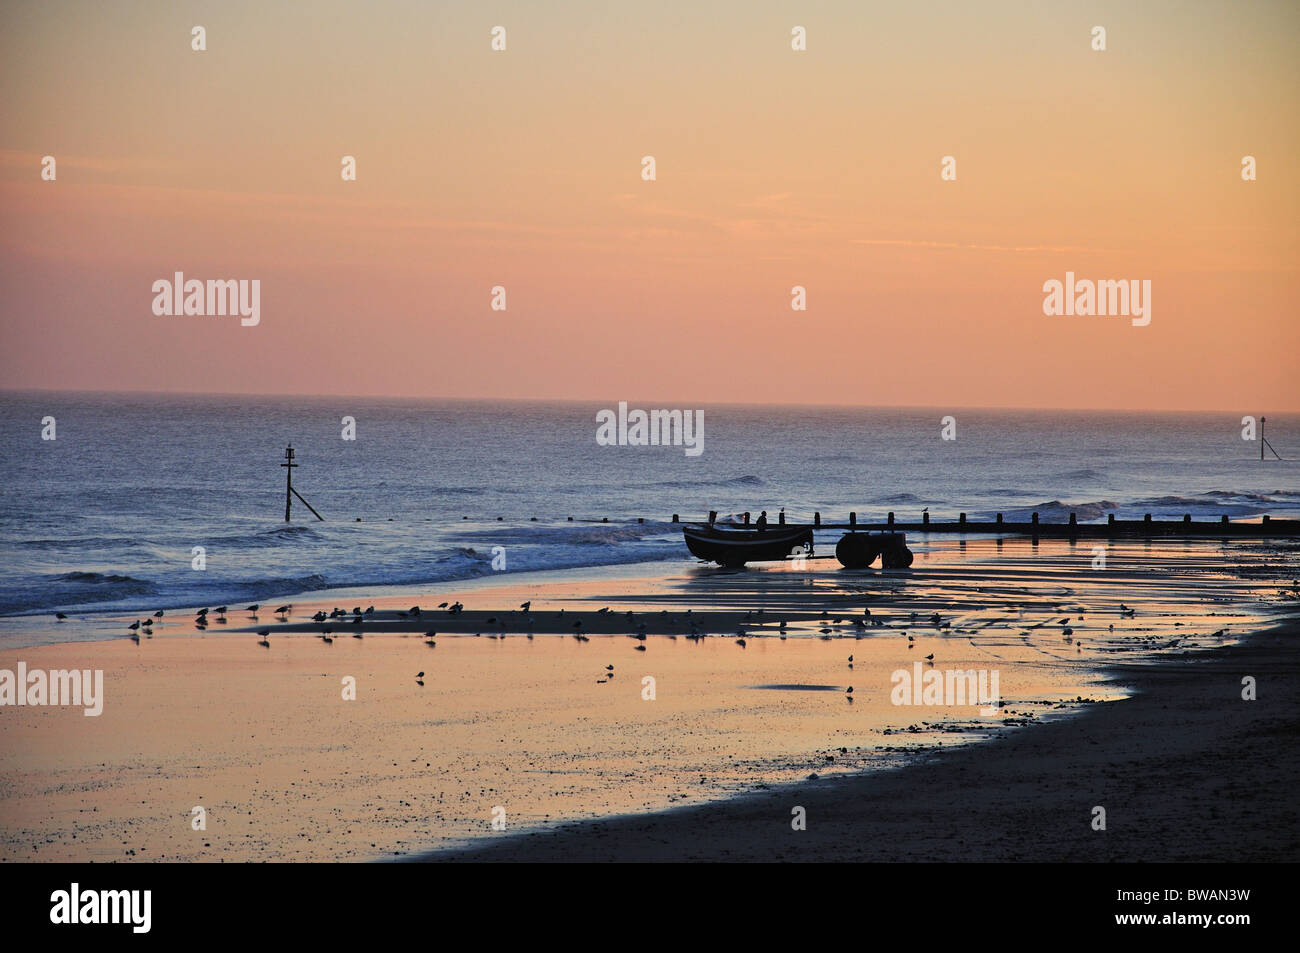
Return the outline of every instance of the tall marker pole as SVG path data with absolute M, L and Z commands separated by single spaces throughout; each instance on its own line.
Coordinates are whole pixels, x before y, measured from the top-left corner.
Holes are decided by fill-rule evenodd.
M 290 444 L 285 451 L 286 463 L 279 464 L 286 469 L 286 493 L 285 522 L 290 522 L 290 515 L 291 501 L 293 492 L 291 479 L 292 469 L 298 466 L 294 461 L 295 452 Z

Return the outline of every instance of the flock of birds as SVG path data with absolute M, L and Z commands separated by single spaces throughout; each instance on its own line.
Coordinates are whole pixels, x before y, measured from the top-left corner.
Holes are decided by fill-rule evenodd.
M 363 609 L 358 605 L 350 611 L 337 607 L 327 613 L 322 609 L 313 614 L 312 621 L 321 625 L 320 638 L 326 644 L 332 644 L 334 631 L 327 623 L 344 623 L 354 627 L 353 638 L 363 639 L 362 625 L 377 612 L 373 605 Z M 836 630 L 830 626 L 840 626 L 848 622 L 858 629 L 883 626 L 884 622 L 873 617 L 870 608 L 863 608 L 861 617 L 831 616 L 828 610 L 822 610 L 819 631 L 824 639 L 830 639 Z M 139 645 L 141 636 L 152 639 L 154 620 L 164 618 L 165 610 L 159 608 L 152 616 L 136 620 L 127 626 L 131 640 Z M 227 623 L 228 606 L 198 609 L 194 621 L 197 630 L 206 631 L 210 618 L 221 624 Z M 743 649 L 747 646 L 748 625 L 762 625 L 766 620 L 762 608 L 746 612 L 745 620 L 737 629 L 735 643 Z M 626 616 L 637 644 L 634 650 L 645 651 L 648 625 L 644 620 L 637 621 L 633 612 L 628 610 Z M 1073 630 L 1069 617 L 1059 620 L 1065 643 L 1076 645 L 1076 651 L 1081 653 L 1083 642 L 1073 639 Z M 688 608 L 684 619 L 690 630 L 686 638 L 696 641 L 708 637 L 702 631 Z M 399 619 L 422 619 L 431 614 L 417 605 L 395 613 Z M 458 601 L 439 603 L 437 607 L 453 617 L 465 611 L 463 604 Z M 951 623 L 935 611 L 926 621 L 937 630 L 950 629 Z M 293 604 L 278 605 L 273 611 L 279 621 L 287 623 Z M 590 641 L 582 632 L 583 620 L 579 618 L 572 622 L 573 637 L 580 642 Z M 257 629 L 259 646 L 269 649 L 271 629 Z M 524 601 L 518 608 L 531 628 L 535 620 L 529 614 L 532 601 Z M 613 665 L 609 665 L 596 684 L 607 684 L 614 679 Z M 1120 602 L 1119 611 L 1121 618 L 1133 618 L 1137 610 Z M 430 629 L 424 635 L 426 645 L 436 649 L 437 631 Z M 256 603 L 244 607 L 255 622 L 263 605 Z M 489 615 L 483 622 L 506 629 L 506 620 Z M 779 619 L 777 627 L 780 638 L 784 640 L 789 627 L 788 620 Z M 681 624 L 662 609 L 661 614 L 670 625 Z M 915 647 L 915 636 L 906 634 L 906 643 L 909 650 Z M 55 612 L 56 621 L 63 622 L 69 618 L 64 612 Z M 923 657 L 930 666 L 934 666 L 935 656 L 933 652 Z M 918 624 L 919 613 L 912 611 L 908 622 Z M 417 684 L 424 686 L 424 671 L 416 675 Z M 596 615 L 610 614 L 610 607 L 602 607 Z M 849 655 L 848 668 L 853 669 L 854 655 Z M 854 688 L 849 685 L 844 694 L 851 696 Z M 489 638 L 505 638 L 493 632 Z M 561 619 L 566 610 L 560 609 L 558 614 Z M 1114 632 L 1113 622 L 1108 628 Z

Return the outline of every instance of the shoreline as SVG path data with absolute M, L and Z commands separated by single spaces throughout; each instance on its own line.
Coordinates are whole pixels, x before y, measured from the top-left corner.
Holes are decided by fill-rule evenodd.
M 1137 666 L 1111 666 L 1109 676 L 1132 691 L 1124 698 L 976 744 L 932 751 L 901 767 L 788 785 L 719 802 L 638 815 L 570 823 L 548 830 L 508 835 L 496 842 L 426 853 L 403 862 L 923 861 L 1132 863 L 1137 862 L 1293 862 L 1300 858 L 1300 807 L 1293 794 L 1300 782 L 1300 616 L 1231 645 Z M 1241 700 L 1241 678 L 1256 673 L 1258 701 Z M 795 804 L 806 809 L 807 830 L 792 831 L 790 820 Z M 1107 830 L 1092 830 L 1096 806 L 1106 808 Z

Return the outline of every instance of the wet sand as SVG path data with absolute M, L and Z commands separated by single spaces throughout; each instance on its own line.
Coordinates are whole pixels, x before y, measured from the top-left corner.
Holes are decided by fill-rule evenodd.
M 446 862 L 815 861 L 953 862 L 1297 862 L 1300 849 L 1300 622 L 1292 621 L 1229 647 L 1115 672 L 1135 693 L 1129 697 L 983 745 L 953 748 L 916 760 L 904 769 L 817 780 L 711 805 L 582 824 L 479 844 L 472 850 L 435 852 L 421 859 Z M 1241 677 L 1252 674 L 1258 679 L 1258 700 L 1242 700 Z M 790 818 L 795 805 L 806 810 L 807 830 L 793 831 Z M 1097 806 L 1105 808 L 1105 830 L 1093 829 Z
M 313 860 L 405 858 L 440 849 L 439 857 L 598 858 L 755 857 L 941 856 L 958 838 L 990 854 L 953 859 L 1046 859 L 1065 794 L 1092 805 L 1123 790 L 1127 761 L 1184 752 L 1193 769 L 1202 742 L 1237 724 L 1207 703 L 1204 661 L 1295 603 L 1289 584 L 1293 553 L 1227 544 L 1115 547 L 1106 573 L 1089 569 L 1089 549 L 982 541 L 927 550 L 909 573 L 765 570 L 727 573 L 689 567 L 651 575 L 521 577 L 438 593 L 384 592 L 370 617 L 310 622 L 316 610 L 370 604 L 363 599 L 298 600 L 284 623 L 237 612 L 199 632 L 187 613 L 169 612 L 156 636 L 0 650 L 0 668 L 101 668 L 105 674 L 105 713 L 89 719 L 78 709 L 6 708 L 0 712 L 0 858 L 4 860 Z M 900 707 L 890 702 L 891 673 L 930 661 L 937 667 L 998 671 L 1002 703 L 985 714 L 966 704 Z M 1261 739 L 1280 716 L 1273 681 L 1295 667 L 1282 642 L 1257 657 L 1262 700 L 1248 706 Z M 1188 704 L 1186 728 L 1126 694 L 1185 677 L 1171 711 Z M 1003 800 L 1014 822 L 999 838 L 950 826 L 958 803 L 994 827 Z M 792 790 L 810 816 L 797 844 L 771 839 L 788 833 Z M 1188 777 L 1228 785 L 1217 754 Z M 70 621 L 90 632 L 121 631 L 127 618 Z M 1111 832 L 1148 807 L 1109 805 Z M 1109 718 L 1097 745 L 1068 733 Z M 1267 795 L 1242 795 L 1240 806 L 1269 818 Z M 1114 746 L 1127 736 L 1145 740 L 1138 754 Z M 453 616 L 436 604 L 460 599 L 470 607 Z M 206 809 L 206 831 L 190 824 L 195 805 Z M 356 700 L 344 700 L 345 677 L 356 678 Z M 877 797 L 871 818 L 850 807 Z M 1230 823 L 1224 841 L 1242 840 Z M 399 616 L 418 603 L 420 618 Z

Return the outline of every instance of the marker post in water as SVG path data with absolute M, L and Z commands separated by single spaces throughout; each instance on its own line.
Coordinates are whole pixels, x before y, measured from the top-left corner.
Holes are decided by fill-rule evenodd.
M 295 452 L 291 444 L 286 448 L 285 455 L 286 463 L 279 464 L 286 469 L 286 499 L 285 522 L 290 522 L 291 504 L 292 497 L 295 496 L 316 516 L 318 520 L 323 521 L 323 517 L 292 486 L 292 469 L 300 466 L 294 462 Z

